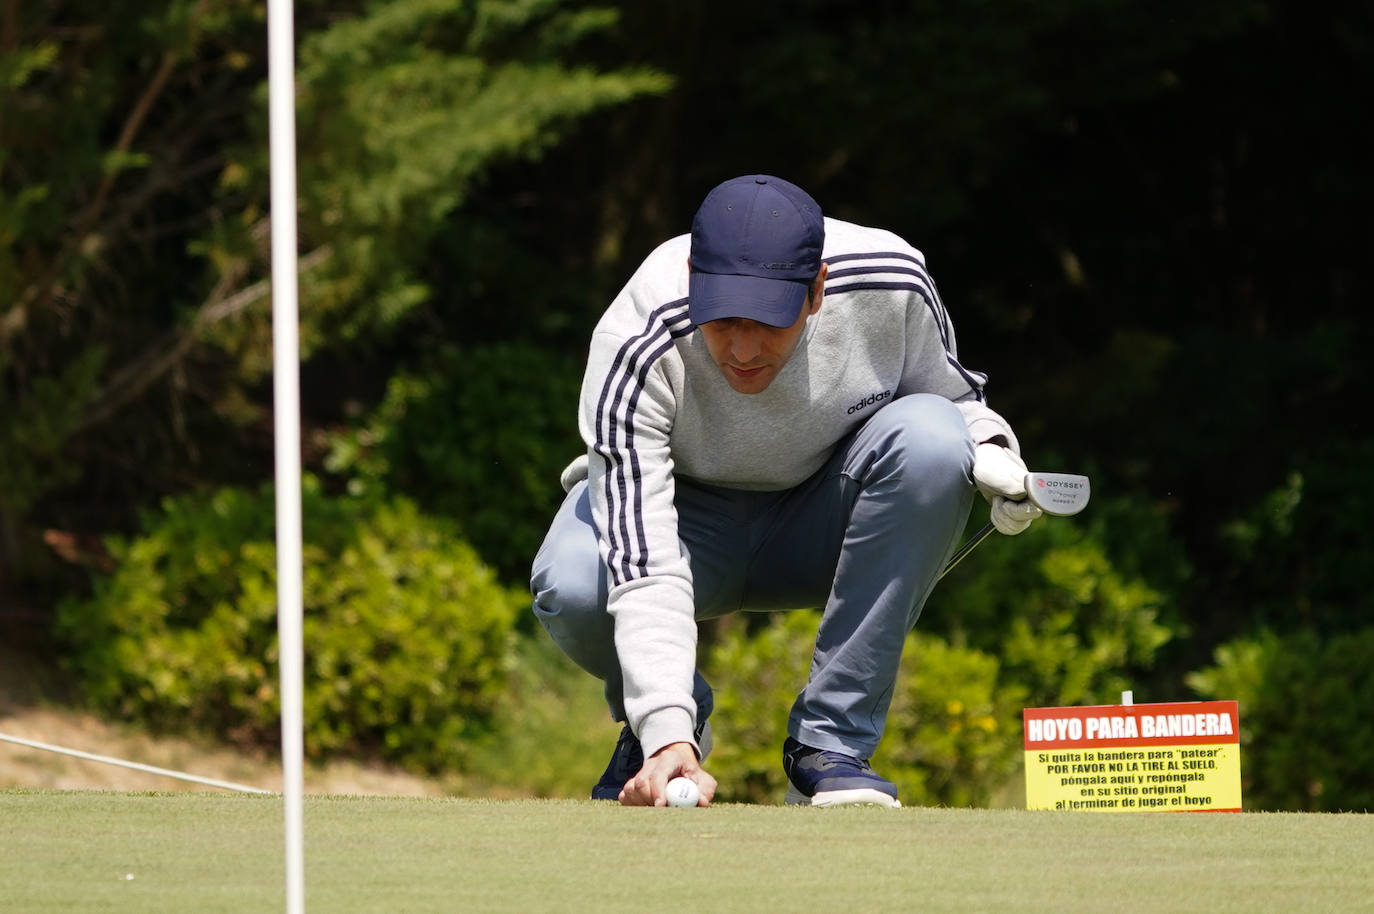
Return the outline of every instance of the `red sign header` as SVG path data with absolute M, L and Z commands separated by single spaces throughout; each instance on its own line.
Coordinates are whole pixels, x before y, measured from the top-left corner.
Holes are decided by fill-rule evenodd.
M 1234 701 L 1202 701 L 1149 704 L 1050 708 L 1023 709 L 1024 745 L 1025 750 L 1164 745 L 1238 744 L 1238 703 Z

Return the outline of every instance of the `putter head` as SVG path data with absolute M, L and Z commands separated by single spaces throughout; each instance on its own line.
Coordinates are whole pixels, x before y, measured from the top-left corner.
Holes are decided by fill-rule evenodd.
M 1085 509 L 1090 497 L 1090 484 L 1088 478 L 1082 475 L 1033 472 L 1026 475 L 1024 482 L 1028 499 L 1046 514 L 1057 516 L 1075 515 Z

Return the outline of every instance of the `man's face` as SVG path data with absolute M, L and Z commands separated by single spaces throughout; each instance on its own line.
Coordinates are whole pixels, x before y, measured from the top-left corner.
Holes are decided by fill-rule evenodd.
M 804 307 L 795 323 L 789 327 L 779 328 L 745 318 L 731 318 L 709 321 L 698 326 L 709 352 L 730 386 L 741 394 L 758 394 L 770 385 L 792 356 L 802 337 L 807 319 L 818 311 L 821 304 L 826 268 L 823 264 Z

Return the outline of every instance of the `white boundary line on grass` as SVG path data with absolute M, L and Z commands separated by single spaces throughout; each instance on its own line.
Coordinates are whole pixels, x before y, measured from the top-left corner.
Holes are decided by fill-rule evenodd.
M 190 774 L 68 748 L 57 746 L 0 733 L 0 740 L 32 748 L 70 756 L 86 760 L 109 764 L 215 787 L 247 793 L 262 794 L 271 794 L 275 792 L 254 787 Z

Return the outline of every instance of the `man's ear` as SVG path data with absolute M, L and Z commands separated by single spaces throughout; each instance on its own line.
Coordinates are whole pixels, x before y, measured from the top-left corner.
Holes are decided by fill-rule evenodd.
M 824 290 L 824 285 L 828 270 L 828 264 L 822 263 L 812 287 L 809 298 L 808 315 L 813 315 L 819 311 L 823 300 Z

